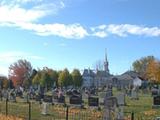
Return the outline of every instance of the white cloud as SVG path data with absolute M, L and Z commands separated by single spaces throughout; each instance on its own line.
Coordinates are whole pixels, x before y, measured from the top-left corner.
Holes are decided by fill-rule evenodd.
M 116 35 L 122 37 L 126 37 L 130 35 L 148 36 L 153 37 L 160 37 L 160 28 L 158 27 L 147 27 L 140 25 L 123 24 L 117 25 L 119 24 L 111 24 L 107 25 L 102 25 L 90 28 L 92 29 L 90 30 L 94 33 L 92 34 L 98 37 L 107 37 L 107 35 Z
M 7 1 L 9 0 L 4 0 L 0 2 L 0 22 L 1 24 L 6 23 L 15 24 L 19 22 L 36 22 L 41 18 L 48 15 L 52 14 L 56 14 L 59 10 L 65 7 L 65 4 L 61 1 L 58 2 L 50 0 L 46 1 L 44 0 L 13 0 Z M 41 2 L 43 1 L 43 5 Z M 29 4 L 29 6 L 28 8 L 27 6 Z M 31 4 L 28 3 L 33 3 Z
M 99 31 L 94 33 L 93 32 L 93 36 L 94 36 L 98 37 L 103 38 L 107 37 L 107 32 L 103 31 Z
M 86 30 L 87 29 L 85 29 L 79 24 L 72 24 L 68 25 L 56 23 L 54 24 L 40 24 L 24 23 L 19 23 L 16 25 L 23 29 L 30 30 L 34 31 L 37 35 L 45 36 L 49 36 L 52 35 L 66 38 L 71 39 L 80 39 L 86 37 L 88 34 Z
M 32 22 L 37 20 L 42 17 L 46 15 L 46 11 L 45 11 L 38 9 L 33 9 L 27 10 L 19 7 L 15 7 L 11 8 L 7 6 L 1 6 L 0 9 L 0 23 L 6 23 L 15 24 L 21 22 Z
M 127 24 L 117 25 L 112 24 L 114 25 L 109 25 L 107 29 L 107 31 L 113 34 L 115 34 L 121 36 L 128 36 L 129 34 L 132 35 L 138 35 L 151 36 L 156 37 L 160 36 L 160 28 L 156 27 L 148 27 L 136 25 Z

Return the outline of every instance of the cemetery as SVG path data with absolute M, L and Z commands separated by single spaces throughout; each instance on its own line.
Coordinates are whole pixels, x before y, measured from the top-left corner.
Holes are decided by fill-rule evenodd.
M 5 114 L 14 116 L 19 118 L 22 119 L 37 120 L 35 119 L 44 120 L 42 119 L 48 120 L 55 119 L 80 120 L 78 119 L 87 120 L 91 120 L 89 119 L 96 120 L 152 120 L 159 116 L 160 114 L 159 108 L 160 104 L 160 99 L 159 94 L 153 96 L 152 94 L 153 90 L 148 94 L 143 94 L 142 90 L 138 89 L 136 94 L 138 94 L 138 99 L 133 99 L 134 94 L 133 96 L 128 96 L 130 95 L 125 94 L 123 90 L 120 91 L 116 89 L 118 88 L 113 87 L 111 91 L 112 91 L 112 95 L 110 92 L 106 91 L 97 91 L 98 95 L 88 94 L 88 97 L 84 98 L 82 97 L 85 92 L 82 93 L 82 94 L 78 92 L 74 90 L 70 95 L 68 95 L 64 92 L 63 94 L 61 90 L 56 92 L 58 97 L 54 97 L 57 95 L 52 95 L 52 92 L 48 91 L 43 97 L 38 99 L 42 102 L 40 102 L 36 100 L 38 98 L 32 98 L 26 97 L 30 95 L 25 92 L 24 93 L 24 97 L 21 97 L 17 96 L 16 98 L 12 97 L 9 97 L 10 95 L 6 99 L 6 91 L 3 93 L 5 93 L 0 102 L 0 113 L 5 115 Z M 103 93 L 104 97 L 103 99 L 102 95 Z M 78 105 L 83 105 L 83 107 L 82 107 Z M 15 99 L 17 100 L 12 100 Z M 54 100 L 56 99 L 57 101 Z

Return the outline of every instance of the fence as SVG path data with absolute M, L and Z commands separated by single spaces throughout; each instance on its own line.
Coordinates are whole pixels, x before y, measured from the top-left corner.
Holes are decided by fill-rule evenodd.
M 61 105 L 54 105 L 50 104 L 48 110 L 48 115 L 43 115 L 41 114 L 42 110 L 42 105 L 36 102 L 27 102 L 29 103 L 23 102 L 10 102 L 7 100 L 3 101 L 0 101 L 0 113 L 8 115 L 11 115 L 22 118 L 25 120 L 62 120 L 103 120 L 103 112 L 102 110 L 88 109 L 83 109 L 72 107 L 65 106 Z M 125 112 L 125 116 L 127 116 L 129 117 L 125 120 L 134 120 L 134 113 L 129 112 Z
M 17 117 L 22 118 L 26 120 L 46 120 L 103 120 L 103 112 L 101 111 L 95 110 L 77 109 L 79 108 L 68 107 L 68 106 L 66 107 L 62 105 L 49 105 L 48 111 L 48 115 L 43 115 L 41 114 L 42 110 L 42 105 L 36 102 L 27 102 L 29 103 L 23 102 L 10 102 L 7 100 L 3 101 L 0 101 L 0 113 L 8 115 L 12 115 Z

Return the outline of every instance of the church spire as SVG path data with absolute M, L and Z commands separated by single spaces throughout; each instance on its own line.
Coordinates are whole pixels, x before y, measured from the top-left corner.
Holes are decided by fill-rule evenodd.
M 108 67 L 109 65 L 107 57 L 107 50 L 105 50 L 105 57 L 104 68 L 107 73 L 109 73 L 109 68 Z

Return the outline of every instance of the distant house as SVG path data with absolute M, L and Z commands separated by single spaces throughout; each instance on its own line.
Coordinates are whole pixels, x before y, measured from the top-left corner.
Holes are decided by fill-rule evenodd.
M 115 76 L 115 77 L 117 80 L 115 84 L 119 87 L 124 88 L 124 87 L 135 86 L 139 86 L 143 83 L 142 82 L 141 78 L 139 78 L 139 74 L 133 71 L 128 71 L 126 72 L 121 75 Z
M 134 87 L 135 86 L 141 86 L 143 81 L 141 81 L 143 80 L 138 77 L 137 77 L 131 81 L 134 83 L 132 83 Z

